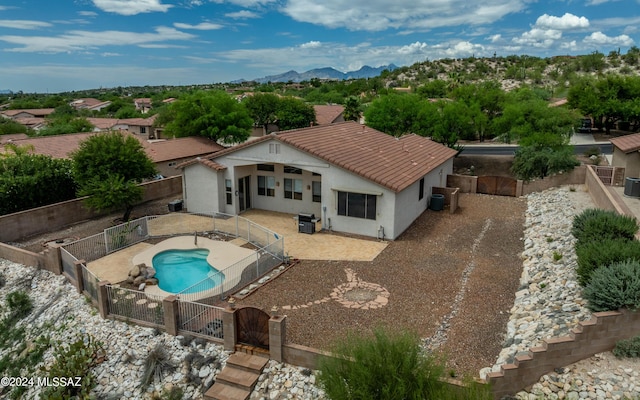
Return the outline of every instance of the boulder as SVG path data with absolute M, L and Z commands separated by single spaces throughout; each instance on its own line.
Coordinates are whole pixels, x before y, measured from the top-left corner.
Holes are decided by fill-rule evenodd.
M 149 285 L 157 285 L 158 283 L 158 279 L 156 278 L 147 278 L 145 281 L 146 284 Z
M 133 283 L 136 285 L 138 285 L 144 282 L 145 282 L 145 278 L 142 276 L 138 276 L 134 279 Z
M 147 278 L 154 278 L 155 274 L 156 274 L 156 270 L 152 267 L 151 266 L 147 266 L 145 272 L 146 279 Z
M 141 266 L 144 266 L 144 264 L 141 264 L 133 266 L 129 272 L 129 276 L 135 278 L 139 276 L 141 272 L 140 269 Z

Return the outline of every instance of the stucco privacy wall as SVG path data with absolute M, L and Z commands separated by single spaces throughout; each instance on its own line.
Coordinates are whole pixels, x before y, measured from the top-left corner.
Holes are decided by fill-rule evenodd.
M 189 212 L 196 213 L 202 213 L 225 212 L 219 194 L 221 189 L 218 184 L 219 176 L 217 172 L 201 164 L 194 164 L 189 168 L 185 168 L 183 175 L 183 194 L 184 206 Z M 223 184 L 225 180 L 222 178 Z
M 625 153 L 617 147 L 613 146 L 612 166 L 625 168 L 625 178 L 629 177 L 634 178 L 640 177 L 640 151 L 634 151 L 629 153 Z
M 10 242 L 35 235 L 57 230 L 75 223 L 97 217 L 106 213 L 97 213 L 86 208 L 83 202 L 83 198 L 81 198 L 11 214 L 0 216 L 0 242 Z M 182 176 L 176 176 L 169 178 L 150 182 L 142 184 L 144 192 L 142 202 L 173 196 L 181 197 L 182 189 Z

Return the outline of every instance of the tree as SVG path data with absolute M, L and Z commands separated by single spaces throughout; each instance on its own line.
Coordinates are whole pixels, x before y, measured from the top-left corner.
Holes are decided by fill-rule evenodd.
M 168 106 L 159 116 L 160 122 L 165 123 L 165 135 L 178 137 L 191 136 L 201 136 L 225 143 L 236 143 L 243 142 L 249 137 L 253 122 L 246 107 L 239 103 L 222 91 L 197 91 L 178 100 Z
M 529 145 L 527 146 L 521 146 L 516 152 L 512 168 L 512 172 L 520 179 L 527 181 L 536 178 L 542 178 L 555 173 L 572 170 L 580 164 L 575 157 L 572 147 L 567 145 L 552 146 L 544 145 Z
M 277 95 L 270 93 L 256 93 L 252 96 L 250 96 L 243 100 L 242 104 L 246 107 L 254 121 L 254 125 L 262 127 L 264 135 L 268 133 L 268 125 L 276 123 L 276 114 L 280 103 L 280 99 Z
M 276 113 L 277 123 L 280 130 L 287 130 L 308 127 L 316 122 L 315 110 L 312 106 L 307 104 L 303 101 L 292 97 L 286 97 L 281 99 Z
M 360 100 L 355 96 L 348 96 L 344 101 L 344 111 L 343 116 L 346 121 L 359 121 L 362 112 L 361 107 Z
M 21 211 L 75 198 L 76 186 L 72 173 L 72 164 L 70 160 L 58 159 L 43 155 L 30 154 L 32 148 L 22 146 L 6 145 L 7 152 L 3 153 L 0 159 L 0 215 Z
M 142 190 L 137 184 L 146 179 L 153 177 L 156 173 L 156 167 L 146 154 L 140 142 L 131 135 L 118 132 L 108 132 L 92 136 L 80 143 L 79 147 L 72 155 L 74 175 L 79 186 L 79 196 L 90 196 L 85 203 L 90 207 L 100 211 L 121 208 L 125 209 L 123 217 L 124 222 L 128 220 L 135 203 L 142 199 Z
M 388 94 L 380 97 L 373 101 L 369 107 L 365 110 L 365 120 L 367 125 L 373 128 L 397 137 L 414 132 L 415 126 L 419 112 L 421 102 L 419 96 L 415 94 Z

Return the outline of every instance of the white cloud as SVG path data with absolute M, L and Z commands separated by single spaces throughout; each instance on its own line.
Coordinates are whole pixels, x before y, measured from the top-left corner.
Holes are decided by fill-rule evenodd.
M 560 46 L 561 49 L 566 50 L 572 51 L 576 51 L 578 50 L 578 46 L 576 41 L 575 40 L 571 40 L 573 41 L 562 43 Z
M 545 28 L 559 30 L 566 30 L 580 28 L 587 28 L 590 24 L 588 19 L 584 17 L 579 17 L 575 15 L 569 13 L 565 13 L 562 17 L 551 16 L 547 14 L 541 15 L 537 20 L 535 26 L 541 28 Z
M 548 48 L 552 46 L 558 40 L 562 38 L 562 32 L 558 30 L 552 29 L 546 29 L 534 28 L 529 31 L 524 33 L 519 37 L 513 38 L 513 42 L 520 45 L 535 47 L 540 48 Z
M 78 14 L 82 16 L 89 17 L 96 17 L 98 14 L 96 12 L 90 11 L 79 11 Z
M 260 16 L 256 13 L 251 11 L 245 10 L 241 10 L 241 11 L 230 13 L 225 14 L 225 16 L 234 19 L 242 19 L 259 18 Z
M 49 53 L 72 52 L 94 49 L 103 46 L 118 46 L 135 45 L 139 46 L 157 44 L 161 42 L 176 40 L 190 40 L 196 36 L 167 27 L 157 27 L 155 33 L 147 33 L 120 31 L 99 31 L 93 32 L 76 30 L 57 36 L 26 36 L 8 35 L 0 36 L 0 41 L 8 42 L 19 46 L 5 51 L 31 53 L 29 52 Z
M 194 25 L 183 23 L 174 23 L 173 25 L 177 28 L 181 29 L 202 30 L 215 30 L 223 28 L 223 25 L 206 22 L 205 22 L 195 25 Z
M 210 0 L 211 2 L 220 4 L 224 3 L 228 3 L 240 6 L 246 8 L 250 8 L 271 3 L 274 3 L 278 0 Z
M 584 43 L 588 45 L 595 45 L 600 46 L 607 45 L 626 46 L 630 46 L 634 44 L 634 40 L 627 35 L 622 35 L 615 37 L 610 37 L 606 35 L 601 32 L 594 32 L 588 36 L 583 39 Z
M 492 43 L 494 43 L 498 42 L 502 40 L 502 35 L 500 34 L 496 34 L 491 36 L 488 38 Z
M 104 11 L 118 14 L 128 16 L 144 13 L 155 12 L 166 12 L 169 8 L 173 7 L 172 5 L 162 4 L 160 0 L 93 0 L 94 5 L 98 8 Z
M 347 2 L 340 0 L 324 0 L 320 2 L 313 0 L 288 0 L 283 8 L 283 12 L 298 21 L 320 25 L 332 28 L 344 28 L 354 31 L 382 31 L 390 28 L 401 29 L 405 31 L 416 30 L 428 30 L 446 26 L 491 24 L 509 14 L 524 11 L 526 0 L 487 0 L 480 3 L 466 0 L 396 0 L 392 2 L 380 0 L 375 1 L 365 0 L 354 0 Z
M 398 53 L 401 54 L 405 55 L 414 54 L 424 54 L 425 50 L 429 49 L 426 43 L 418 42 L 411 43 L 413 44 L 403 46 L 398 49 Z
M 51 24 L 46 22 L 39 21 L 23 20 L 0 20 L 0 27 L 7 28 L 18 29 L 22 29 L 26 30 L 42 28 L 51 26 Z
M 300 44 L 300 48 L 305 49 L 309 49 L 320 48 L 322 45 L 322 43 L 318 41 L 310 41 L 301 45 Z

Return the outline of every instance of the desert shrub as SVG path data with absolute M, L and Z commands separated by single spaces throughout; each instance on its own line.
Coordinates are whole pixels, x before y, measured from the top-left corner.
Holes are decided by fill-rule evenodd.
M 166 371 L 171 371 L 175 368 L 171 361 L 169 353 L 166 350 L 161 344 L 158 344 L 148 353 L 144 363 L 143 374 L 140 381 L 140 386 L 144 388 L 150 384 L 154 379 L 158 382 L 162 381 L 163 375 Z
M 612 264 L 606 267 L 602 267 L 593 272 L 590 282 L 585 288 L 583 292 L 583 296 L 588 302 L 588 308 L 594 311 L 610 311 L 622 308 L 628 308 L 634 310 L 640 307 L 640 262 L 636 260 L 629 260 Z
M 640 357 L 640 336 L 637 336 L 630 339 L 622 340 L 618 341 L 615 346 L 612 352 L 616 357 L 620 358 L 627 357 L 632 358 L 636 358 Z
M 80 377 L 80 386 L 70 385 L 48 386 L 42 393 L 41 398 L 52 399 L 89 398 L 91 390 L 97 383 L 96 377 L 92 374 L 91 369 L 104 359 L 104 351 L 101 343 L 96 341 L 89 334 L 68 344 L 60 344 L 55 347 L 54 354 L 55 362 L 47 368 L 41 368 L 52 383 L 54 378 L 66 377 Z
M 577 240 L 579 245 L 583 244 L 589 241 L 597 241 L 609 238 L 613 239 L 622 238 L 633 240 L 638 230 L 638 226 L 635 218 L 628 216 L 619 214 L 613 211 L 597 209 L 587 209 L 575 217 L 572 226 L 572 233 Z
M 26 292 L 22 291 L 15 291 L 8 294 L 6 298 L 6 302 L 8 309 L 9 307 L 11 317 L 17 319 L 23 318 L 30 313 L 33 308 L 33 301 Z
M 577 267 L 576 271 L 579 283 L 584 287 L 590 282 L 592 274 L 601 267 L 610 265 L 614 263 L 624 261 L 629 259 L 636 260 L 640 260 L 640 241 L 623 239 L 605 239 L 601 241 L 591 241 L 576 247 L 577 263 Z
M 353 399 L 381 400 L 402 399 L 440 399 L 491 398 L 490 393 L 483 387 L 473 387 L 469 389 L 452 389 L 440 380 L 444 371 L 444 365 L 433 357 L 424 354 L 417 336 L 407 332 L 392 333 L 386 330 L 379 328 L 374 331 L 372 336 L 364 337 L 351 334 L 336 344 L 332 350 L 336 357 L 325 357 L 320 360 L 320 373 L 318 379 L 329 398 L 334 400 Z M 469 391 L 474 391 L 471 398 Z

